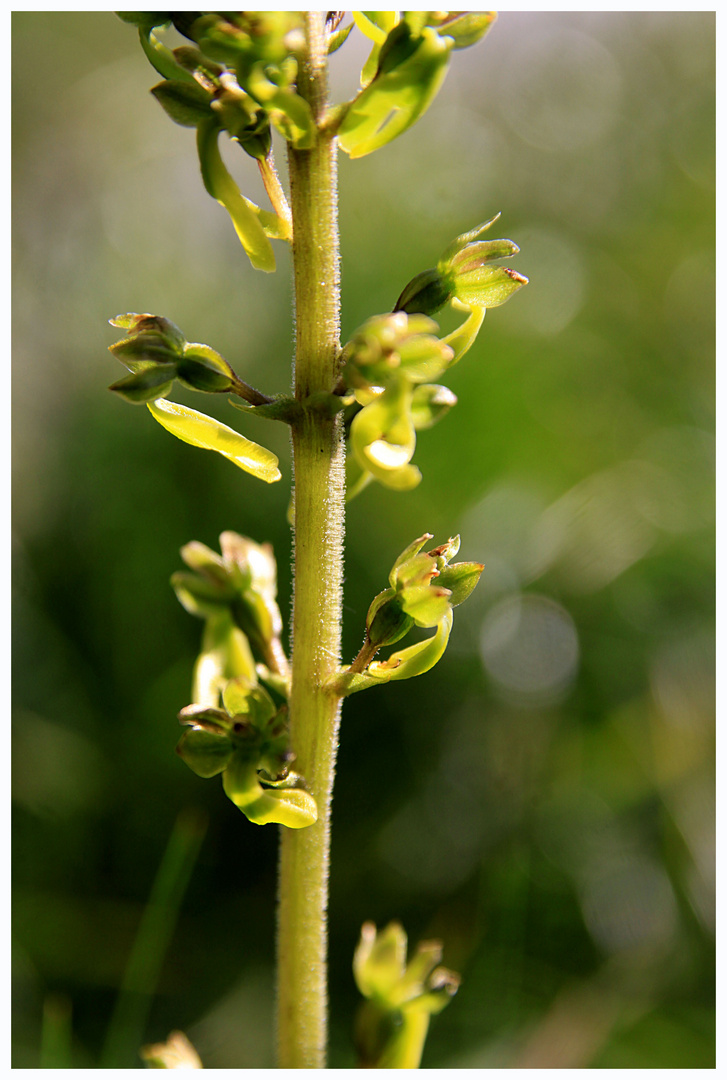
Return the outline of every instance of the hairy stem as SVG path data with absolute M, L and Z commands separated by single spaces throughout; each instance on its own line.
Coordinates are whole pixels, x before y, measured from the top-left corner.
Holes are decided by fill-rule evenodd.
M 278 931 L 278 1065 L 282 1068 L 324 1068 L 327 1020 L 326 963 L 330 809 L 337 747 L 340 699 L 324 691 L 324 684 L 339 666 L 344 518 L 344 453 L 342 416 L 332 417 L 306 406 L 292 425 L 294 465 L 295 557 L 292 674 L 290 705 L 291 742 L 297 756 L 296 769 L 303 774 L 318 804 L 319 818 L 315 825 L 298 830 L 281 829 Z M 295 397 L 300 403 L 316 392 L 331 391 L 338 378 L 339 304 L 336 144 L 330 136 L 319 135 L 311 150 L 289 150 L 296 318 Z M 317 121 L 326 109 L 326 54 L 323 12 L 306 12 L 308 54 L 299 71 L 298 92 L 309 101 Z

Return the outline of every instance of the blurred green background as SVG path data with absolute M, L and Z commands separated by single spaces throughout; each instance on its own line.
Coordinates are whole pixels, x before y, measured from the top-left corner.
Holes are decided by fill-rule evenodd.
M 421 532 L 462 536 L 461 557 L 487 564 L 476 594 L 457 612 L 449 653 L 436 669 L 419 679 L 356 695 L 345 705 L 334 808 L 330 927 L 331 1066 L 353 1066 L 349 1035 L 356 999 L 350 963 L 362 921 L 401 919 L 411 939 L 441 938 L 445 964 L 464 976 L 457 999 L 433 1022 L 422 1065 L 429 1067 L 705 1068 L 714 1066 L 714 550 L 713 517 L 714 347 L 714 12 L 506 12 L 482 44 L 456 54 L 441 94 L 415 128 L 370 158 L 340 163 L 344 341 L 367 316 L 390 309 L 405 282 L 436 259 L 452 237 L 501 210 L 496 231 L 521 245 L 513 266 L 532 282 L 506 306 L 490 312 L 475 347 L 448 380 L 460 403 L 416 448 L 424 482 L 405 496 L 372 486 L 350 505 L 346 551 L 344 653 L 358 651 L 367 607 L 401 548 Z M 290 262 L 281 244 L 276 276 L 253 273 L 222 210 L 202 190 L 191 131 L 172 125 L 147 90 L 157 81 L 131 29 L 109 13 L 25 12 L 13 14 L 14 187 L 13 542 L 14 602 L 14 1066 L 141 1066 L 136 1047 L 183 1027 L 209 1067 L 272 1067 L 276 829 L 250 826 L 213 781 L 196 778 L 173 754 L 202 625 L 182 611 L 168 583 L 182 545 L 193 538 L 215 547 L 224 528 L 273 542 L 279 562 L 281 610 L 290 605 L 290 537 L 285 518 L 290 476 L 286 433 L 215 401 L 210 411 L 280 453 L 283 482 L 268 489 L 222 460 L 186 447 L 105 389 L 124 372 L 105 350 L 119 335 L 105 321 L 123 310 L 162 313 L 227 357 L 242 376 L 271 394 L 288 390 L 292 346 Z M 208 823 L 151 1000 L 127 992 L 110 1041 L 107 1033 L 125 968 L 167 841 L 181 812 L 183 838 Z M 351 97 L 366 46 L 354 36 L 333 59 L 334 96 Z M 252 159 L 226 153 L 246 195 L 261 197 Z

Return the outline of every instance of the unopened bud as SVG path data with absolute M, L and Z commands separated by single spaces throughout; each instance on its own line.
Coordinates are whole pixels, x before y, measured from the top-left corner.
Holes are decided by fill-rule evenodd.
M 180 381 L 192 389 L 209 392 L 221 392 L 231 389 L 235 381 L 235 376 L 229 364 L 217 353 L 207 346 L 199 344 L 187 344 L 182 356 L 177 363 L 177 374 Z
M 436 267 L 422 272 L 412 279 L 403 290 L 394 307 L 393 311 L 411 314 L 421 313 L 427 315 L 432 315 L 442 308 L 451 298 L 451 294 L 447 284 Z
M 149 314 L 128 313 L 118 315 L 108 320 L 110 325 L 127 330 L 129 339 L 140 339 L 150 347 L 156 343 L 159 348 L 163 347 L 175 355 L 179 354 L 186 343 L 184 336 L 177 326 L 165 317 Z M 158 358 L 154 356 L 149 358 Z
M 395 643 L 405 636 L 414 624 L 414 618 L 403 609 L 402 600 L 396 593 L 394 589 L 387 589 L 374 598 L 369 608 L 366 622 L 367 636 L 370 643 L 377 648 Z

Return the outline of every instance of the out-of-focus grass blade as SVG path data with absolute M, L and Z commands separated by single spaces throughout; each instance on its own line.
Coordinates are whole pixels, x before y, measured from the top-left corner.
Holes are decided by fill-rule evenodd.
M 183 810 L 177 818 L 152 887 L 131 952 L 107 1034 L 100 1064 L 102 1068 L 122 1068 L 138 1066 L 138 1050 L 144 1041 L 144 1030 L 159 975 L 176 923 L 179 911 L 207 826 L 207 818 L 196 811 Z
M 72 1068 L 72 1014 L 71 1001 L 64 995 L 50 994 L 44 999 L 42 1023 L 40 1057 L 40 1068 Z

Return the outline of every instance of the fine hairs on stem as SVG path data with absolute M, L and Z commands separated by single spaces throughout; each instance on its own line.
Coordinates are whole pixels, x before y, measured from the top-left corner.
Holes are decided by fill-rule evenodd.
M 110 347 L 128 373 L 110 388 L 125 401 L 146 405 L 152 417 L 182 442 L 213 451 L 267 485 L 282 478 L 277 457 L 263 445 L 211 416 L 168 400 L 175 384 L 209 395 L 227 394 L 242 413 L 289 425 L 292 439 L 293 604 L 290 658 L 283 647 L 283 622 L 276 598 L 276 560 L 270 545 L 227 530 L 220 535 L 219 551 L 193 540 L 180 551 L 185 565 L 171 579 L 182 606 L 203 623 L 189 703 L 178 714 L 184 728 L 176 753 L 201 778 L 221 777 L 223 791 L 250 823 L 280 825 L 277 939 L 277 1039 L 279 1068 L 323 1068 L 327 1059 L 327 942 L 331 804 L 342 703 L 348 695 L 424 674 L 442 658 L 452 631 L 454 610 L 475 588 L 484 567 L 477 561 L 456 561 L 461 537 L 418 536 L 400 553 L 367 610 L 361 650 L 351 663 L 342 661 L 341 640 L 345 503 L 376 483 L 403 493 L 423 480 L 414 458 L 417 434 L 434 426 L 456 405 L 456 396 L 438 381 L 467 353 L 482 326 L 486 310 L 507 302 L 528 280 L 503 262 L 519 252 L 513 241 L 486 236 L 499 214 L 461 234 L 403 288 L 392 311 L 371 315 L 341 348 L 337 158 L 340 151 L 355 159 L 383 149 L 414 125 L 433 102 L 456 52 L 480 43 L 495 21 L 495 12 L 333 12 L 118 13 L 137 29 L 144 53 L 161 78 L 151 91 L 173 122 L 194 129 L 203 187 L 227 212 L 252 270 L 275 271 L 275 244 L 290 243 L 293 258 L 295 343 L 292 395 L 275 398 L 248 385 L 217 350 L 193 341 L 163 315 L 126 313 L 110 320 L 127 335 Z M 452 1000 L 459 978 L 441 965 L 441 943 L 421 941 L 408 960 L 406 931 L 395 921 L 380 930 L 366 921 L 353 960 L 353 975 L 363 999 L 353 1026 L 354 1049 L 361 1067 L 418 1068 L 430 1019 Z M 328 100 L 328 58 L 353 32 L 365 36 L 370 51 L 354 98 L 339 104 Z M 259 207 L 238 190 L 220 155 L 219 139 L 229 139 L 257 162 L 271 207 Z M 201 1067 L 186 1037 L 175 1031 L 166 1043 L 146 1048 L 147 1061 L 161 1067 Z M 272 151 L 273 128 L 286 141 L 289 202 Z M 432 316 L 447 306 L 460 316 L 458 328 L 443 336 Z M 380 549 L 382 573 L 392 563 L 386 537 L 372 537 L 372 550 Z M 430 632 L 415 644 L 399 645 L 415 626 Z

